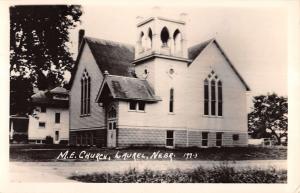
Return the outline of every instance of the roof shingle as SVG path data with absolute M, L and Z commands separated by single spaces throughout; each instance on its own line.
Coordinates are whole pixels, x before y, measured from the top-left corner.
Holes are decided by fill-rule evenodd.
M 85 37 L 85 39 L 90 48 L 93 55 L 96 61 L 98 66 L 102 72 L 108 71 L 110 74 L 115 75 L 133 77 L 134 73 L 134 67 L 132 63 L 131 63 L 134 59 L 134 46 L 119 43 L 106 40 L 98 39 L 89 37 Z
M 107 75 L 104 80 L 104 82 L 101 89 L 100 89 L 97 101 L 102 100 L 100 99 L 104 86 L 107 85 L 114 99 L 129 100 L 130 100 L 153 101 L 151 102 L 162 100 L 157 96 L 155 96 L 154 91 L 146 80 L 144 80 L 136 78 L 120 76 L 111 75 Z

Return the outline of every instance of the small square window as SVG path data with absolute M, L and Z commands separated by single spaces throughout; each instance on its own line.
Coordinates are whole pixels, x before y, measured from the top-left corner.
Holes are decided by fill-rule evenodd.
M 45 124 L 47 123 L 44 122 L 39 122 L 39 127 L 41 128 L 45 128 Z
M 138 110 L 141 111 L 145 111 L 145 102 L 139 102 L 138 105 Z
M 238 141 L 239 139 L 239 135 L 238 134 L 234 134 L 233 137 L 233 141 Z
M 132 100 L 129 104 L 129 110 L 136 110 L 136 108 L 137 102 L 133 101 Z
M 46 112 L 46 107 L 45 106 L 41 106 L 41 112 L 44 113 Z

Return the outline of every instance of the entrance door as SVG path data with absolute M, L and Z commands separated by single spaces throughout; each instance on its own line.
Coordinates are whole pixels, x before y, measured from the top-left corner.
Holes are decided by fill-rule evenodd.
M 108 120 L 107 137 L 108 137 L 107 142 L 108 142 L 107 146 L 111 148 L 116 147 L 116 120 Z
M 117 117 L 117 113 L 114 107 L 115 106 L 111 106 L 111 107 L 108 112 L 107 117 L 107 147 L 111 148 L 116 147 L 116 137 Z

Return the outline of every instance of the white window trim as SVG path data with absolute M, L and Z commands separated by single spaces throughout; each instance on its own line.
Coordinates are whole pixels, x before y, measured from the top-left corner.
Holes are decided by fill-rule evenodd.
M 134 111 L 133 109 L 130 109 L 130 100 L 128 103 L 128 112 L 134 112 L 145 113 L 146 111 L 146 101 L 145 103 L 144 110 L 139 110 L 139 106 L 138 108 L 139 104 L 139 101 L 136 101 L 135 107 Z
M 209 144 L 208 141 L 209 143 L 209 132 L 201 132 L 201 147 L 204 148 L 208 148 Z M 207 133 L 207 139 L 203 139 L 203 137 L 202 133 Z M 206 140 L 207 141 L 207 145 L 205 147 L 203 144 L 203 140 Z
M 166 130 L 165 135 L 165 147 L 168 148 L 173 148 L 171 149 L 175 148 L 175 131 L 173 130 Z M 173 146 L 168 146 L 167 143 L 167 139 L 171 139 L 172 138 L 167 138 L 167 131 L 172 131 L 173 133 L 173 139 L 172 137 L 173 141 Z
M 220 118 L 224 116 L 224 100 L 223 96 L 222 97 L 222 116 L 218 115 L 219 106 L 218 105 L 219 101 L 218 96 L 218 83 L 220 80 L 222 84 L 221 89 L 222 87 L 222 95 L 223 95 L 223 88 L 224 88 L 223 81 L 221 81 L 221 79 L 213 77 L 217 74 L 215 72 L 213 76 L 212 74 L 210 78 L 209 77 L 205 78 L 208 80 L 208 109 L 209 107 L 208 115 L 205 115 L 203 110 L 203 117 L 212 117 L 216 118 L 220 117 Z M 215 102 L 215 115 L 212 115 L 211 100 L 211 93 L 212 95 L 211 88 L 211 81 L 214 80 L 215 80 L 215 97 L 216 95 Z M 203 100 L 203 108 L 204 110 L 205 101 L 204 97 Z

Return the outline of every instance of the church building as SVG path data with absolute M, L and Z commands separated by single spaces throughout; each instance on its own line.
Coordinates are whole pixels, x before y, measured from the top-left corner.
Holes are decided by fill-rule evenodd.
M 94 145 L 102 147 L 149 146 L 171 147 L 201 147 L 246 146 L 248 138 L 247 129 L 247 93 L 250 89 L 224 52 L 216 39 L 211 39 L 187 48 L 186 20 L 182 19 L 176 20 L 157 16 L 140 20 L 136 25 L 137 39 L 135 46 L 99 39 L 84 36 L 84 31 L 80 32 L 80 42 L 79 52 L 75 66 L 73 70 L 71 80 L 69 108 L 70 116 L 70 145 Z

